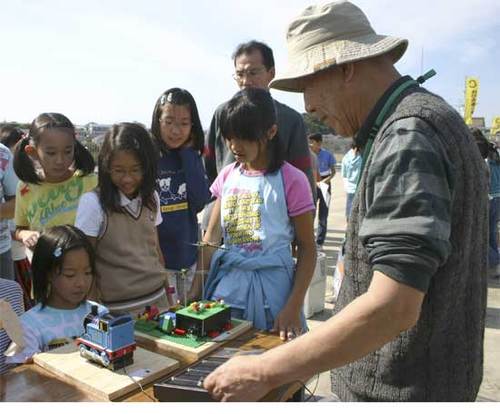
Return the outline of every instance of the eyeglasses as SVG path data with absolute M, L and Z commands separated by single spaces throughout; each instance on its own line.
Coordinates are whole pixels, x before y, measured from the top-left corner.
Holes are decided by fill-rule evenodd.
M 192 127 L 192 122 L 186 121 L 176 121 L 170 118 L 161 118 L 159 119 L 160 125 L 161 125 L 167 128 L 172 128 L 175 126 L 180 129 L 187 129 Z
M 114 178 L 121 179 L 125 177 L 125 176 L 129 176 L 133 178 L 140 178 L 143 176 L 143 172 L 141 168 L 133 168 L 130 170 L 126 170 L 118 168 L 112 168 L 110 169 L 110 173 Z
M 246 77 L 252 78 L 257 76 L 267 69 L 264 67 L 260 67 L 262 68 L 254 68 L 243 70 L 239 70 L 232 74 L 233 78 L 237 81 L 239 81 Z

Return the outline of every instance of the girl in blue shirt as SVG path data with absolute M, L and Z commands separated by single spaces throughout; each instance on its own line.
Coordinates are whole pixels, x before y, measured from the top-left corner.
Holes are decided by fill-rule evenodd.
M 158 227 L 160 245 L 165 259 L 165 265 L 170 274 L 170 282 L 172 297 L 184 300 L 186 291 L 185 286 L 189 289 L 195 272 L 197 256 L 197 243 L 199 239 L 199 229 L 197 215 L 210 200 L 208 181 L 201 158 L 204 144 L 204 135 L 194 98 L 188 91 L 178 88 L 170 88 L 157 99 L 152 118 L 151 131 L 160 149 L 160 158 L 158 162 L 157 187 L 160 199 L 160 207 L 163 221 Z

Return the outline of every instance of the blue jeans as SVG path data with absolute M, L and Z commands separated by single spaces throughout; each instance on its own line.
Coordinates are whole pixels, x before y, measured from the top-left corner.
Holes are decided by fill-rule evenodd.
M 319 204 L 318 209 L 318 226 L 316 243 L 319 245 L 323 245 L 326 237 L 327 229 L 327 224 L 329 208 L 326 203 L 323 197 L 321 190 L 320 191 L 318 187 L 317 194 Z M 331 188 L 329 184 L 329 192 L 331 192 Z
M 350 213 L 352 208 L 352 204 L 355 193 L 347 193 L 346 196 L 346 211 L 345 213 L 346 217 L 346 221 L 350 220 L 349 219 Z
M 500 198 L 494 198 L 489 201 L 489 238 L 488 261 L 489 267 L 497 266 L 500 262 L 500 256 L 498 251 L 497 240 L 497 224 L 498 206 Z

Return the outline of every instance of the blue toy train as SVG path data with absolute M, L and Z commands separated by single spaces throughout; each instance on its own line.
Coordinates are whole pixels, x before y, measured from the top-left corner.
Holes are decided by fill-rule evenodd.
M 81 356 L 89 360 L 96 362 L 105 367 L 112 370 L 117 370 L 127 366 L 133 364 L 133 353 L 136 349 L 136 345 L 134 337 L 134 321 L 130 315 L 114 315 L 107 313 L 99 315 L 97 310 L 97 306 L 93 305 L 91 311 L 84 319 L 84 333 L 81 337 L 77 338 L 77 344 L 79 348 Z

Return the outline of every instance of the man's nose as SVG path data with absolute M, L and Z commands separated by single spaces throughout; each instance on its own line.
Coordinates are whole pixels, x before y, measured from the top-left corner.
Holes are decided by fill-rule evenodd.
M 312 113 L 315 111 L 314 108 L 313 103 L 308 94 L 307 91 L 304 91 L 304 106 L 307 113 Z
M 240 81 L 240 87 L 243 88 L 251 87 L 253 84 L 252 77 L 245 73 L 241 78 Z

